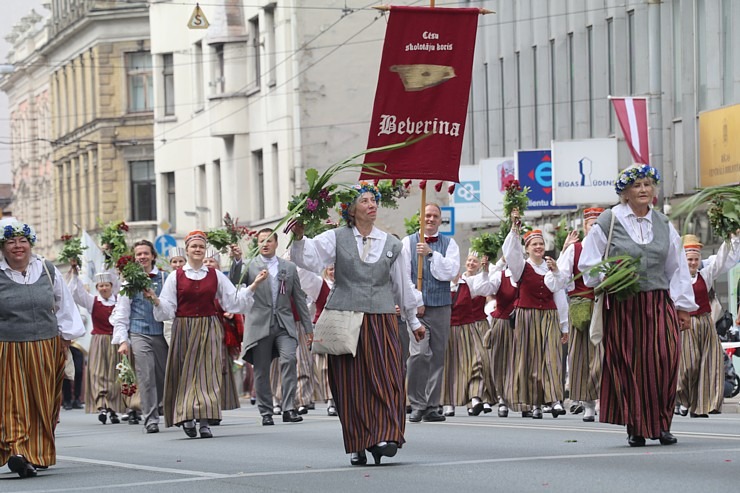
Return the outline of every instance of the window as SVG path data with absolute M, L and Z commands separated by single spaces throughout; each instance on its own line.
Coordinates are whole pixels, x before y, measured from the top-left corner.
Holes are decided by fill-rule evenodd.
M 175 104 L 174 81 L 174 74 L 173 53 L 162 54 L 162 66 L 164 97 L 164 112 L 165 116 L 170 116 L 175 114 Z
M 539 122 L 538 99 L 538 75 L 537 52 L 537 46 L 532 46 L 533 58 L 533 74 L 532 78 L 533 82 L 533 112 L 534 118 L 533 122 L 534 128 L 534 145 L 536 149 L 539 144 Z
M 150 53 L 148 51 L 140 52 L 126 54 L 127 79 L 129 104 L 129 111 L 134 112 L 153 111 L 152 70 L 152 62 Z
M 499 102 L 501 121 L 501 135 L 502 155 L 506 156 L 506 120 L 505 116 L 506 112 L 505 103 L 505 83 L 504 58 L 500 56 L 499 60 L 500 78 L 500 104 Z
M 261 54 L 259 18 L 256 16 L 249 20 L 249 36 L 247 72 L 247 79 L 250 89 L 256 89 L 260 87 L 260 70 L 261 72 L 260 60 Z
M 520 51 L 515 52 L 516 62 L 516 83 L 517 105 L 517 144 L 519 148 L 522 148 L 521 135 L 522 137 L 522 128 L 521 121 L 522 117 L 521 98 L 521 84 L 520 61 Z
M 575 137 L 575 72 L 574 39 L 573 34 L 571 31 L 567 36 L 567 52 L 568 82 L 569 104 L 569 112 L 570 134 L 571 139 Z
M 556 99 L 556 63 L 555 40 L 551 38 L 550 43 L 550 95 L 551 109 L 551 139 L 556 139 L 557 118 Z
M 170 224 L 172 232 L 176 232 L 177 226 L 176 192 L 175 183 L 175 172 L 170 172 L 168 173 L 164 173 L 164 180 L 166 188 L 167 216 L 166 218 Z
M 705 0 L 696 0 L 696 34 L 695 38 L 697 42 L 696 68 L 698 80 L 698 91 L 697 98 L 699 110 L 706 110 L 708 101 L 708 91 L 707 62 L 708 58 L 707 33 L 707 19 L 706 4 Z
M 628 32 L 628 94 L 633 95 L 637 89 L 636 78 L 636 50 L 635 27 L 635 21 L 634 10 L 627 12 Z
M 156 219 L 156 190 L 154 168 L 154 160 L 146 160 L 142 161 L 130 161 L 131 191 L 131 221 L 150 221 Z
M 723 105 L 727 105 L 734 102 L 734 82 L 733 43 L 732 39 L 733 35 L 733 30 L 732 0 L 722 0 L 722 57 L 723 61 L 722 82 L 722 87 Z
M 204 84 L 202 43 L 198 42 L 194 44 L 193 59 L 194 57 L 193 63 L 194 73 L 193 71 L 194 82 L 193 86 L 195 91 L 194 100 L 195 98 L 195 111 L 201 111 L 204 107 Z
M 279 167 L 279 154 L 278 143 L 273 143 L 271 147 L 272 172 L 273 178 L 272 188 L 273 192 L 273 208 L 276 209 L 276 214 L 280 212 L 280 190 Z
M 593 95 L 593 26 L 587 26 L 587 61 L 588 93 L 588 103 L 589 125 L 589 137 L 593 139 L 594 131 L 594 118 Z
M 614 96 L 615 71 L 614 62 L 614 31 L 613 18 L 609 18 L 607 21 L 607 60 L 608 64 L 607 71 L 607 94 L 610 96 Z M 611 101 L 607 101 L 607 112 L 609 116 L 609 133 L 613 135 L 615 131 L 614 120 L 614 115 L 611 106 Z
M 213 94 L 223 94 L 225 91 L 225 69 L 224 46 L 223 44 L 218 44 L 213 46 L 214 53 L 212 71 L 212 80 L 211 85 Z
M 211 216 L 216 223 L 220 222 L 223 215 L 222 212 L 222 199 L 221 166 L 220 158 L 213 161 L 212 177 L 213 181 L 213 197 L 210 202 L 213 204 L 213 209 L 211 212 Z
M 257 203 L 253 203 L 258 213 L 257 219 L 263 219 L 266 217 L 265 210 L 265 178 L 263 158 L 263 153 L 261 149 L 252 152 L 252 161 L 254 173 L 254 185 L 256 188 L 254 195 Z
M 266 48 L 267 52 L 268 70 L 267 76 L 268 78 L 268 86 L 274 86 L 276 83 L 276 50 L 277 52 L 276 42 L 275 7 L 274 3 L 264 7 L 267 38 L 267 44 Z

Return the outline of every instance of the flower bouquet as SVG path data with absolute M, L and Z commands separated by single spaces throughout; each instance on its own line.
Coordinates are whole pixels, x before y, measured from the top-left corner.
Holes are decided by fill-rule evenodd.
M 99 240 L 106 258 L 104 263 L 107 270 L 116 265 L 121 257 L 129 253 L 129 248 L 127 244 L 126 234 L 129 230 L 129 226 L 123 221 L 114 221 L 105 226 L 100 236 Z
M 57 261 L 76 264 L 77 266 L 81 265 L 81 256 L 83 251 L 88 248 L 81 245 L 81 239 L 68 234 L 65 234 L 60 238 L 63 243 L 62 249 L 57 257 Z
M 226 253 L 229 246 L 237 244 L 246 236 L 256 236 L 257 232 L 251 230 L 245 226 L 238 226 L 238 218 L 232 218 L 228 212 L 223 216 L 224 227 L 206 232 L 207 242 L 222 253 Z
M 139 263 L 135 261 L 133 257 L 129 255 L 124 255 L 117 260 L 116 267 L 123 279 L 120 293 L 132 299 L 136 295 L 152 287 L 152 282 L 149 276 L 143 269 Z
M 118 372 L 117 381 L 121 383 L 121 394 L 128 396 L 132 396 L 137 391 L 136 378 L 134 371 L 127 356 L 123 354 L 122 361 L 116 365 L 116 369 Z
M 686 213 L 686 224 L 687 226 L 691 217 L 704 203 L 710 203 L 707 212 L 710 225 L 715 236 L 727 240 L 740 229 L 740 186 L 717 186 L 700 189 L 695 195 L 676 207 L 671 215 L 672 220 Z
M 482 233 L 471 239 L 471 247 L 473 250 L 481 255 L 487 256 L 489 260 L 493 262 L 497 258 L 499 250 L 502 246 L 506 236 L 503 228 L 497 233 Z

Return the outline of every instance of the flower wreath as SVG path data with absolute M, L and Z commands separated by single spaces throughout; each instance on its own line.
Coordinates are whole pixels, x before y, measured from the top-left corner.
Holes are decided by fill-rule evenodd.
M 617 194 L 621 194 L 627 187 L 633 184 L 636 180 L 644 178 L 650 178 L 654 180 L 657 185 L 661 178 L 659 171 L 655 168 L 646 164 L 641 165 L 634 165 L 622 171 L 615 183 L 615 190 Z
M 14 237 L 26 237 L 33 248 L 37 238 L 34 230 L 27 224 L 16 221 L 6 225 L 3 229 L 3 237 L 0 239 L 0 243 L 4 243 L 8 240 Z
M 341 201 L 340 206 L 342 218 L 348 223 L 350 219 L 349 214 L 349 209 L 351 205 L 358 197 L 367 192 L 372 193 L 374 196 L 377 204 L 380 205 L 382 200 L 382 195 L 378 187 L 371 183 L 365 182 L 361 182 L 359 183 L 347 188 L 341 195 Z

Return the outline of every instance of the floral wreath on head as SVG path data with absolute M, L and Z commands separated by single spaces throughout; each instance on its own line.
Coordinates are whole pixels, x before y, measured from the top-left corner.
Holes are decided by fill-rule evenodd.
M 657 185 L 661 178 L 659 171 L 655 168 L 647 164 L 642 164 L 633 166 L 632 166 L 622 171 L 615 183 L 615 190 L 617 194 L 621 194 L 627 187 L 633 184 L 636 180 L 644 178 L 650 178 L 654 180 Z
M 4 226 L 3 231 L 2 238 L 0 238 L 0 243 L 4 244 L 8 240 L 14 237 L 26 237 L 28 240 L 31 246 L 34 246 L 37 238 L 34 230 L 27 224 L 16 221 Z
M 349 209 L 352 204 L 358 197 L 367 192 L 372 193 L 373 194 L 377 204 L 380 205 L 382 200 L 382 196 L 381 192 L 377 186 L 371 183 L 365 182 L 361 182 L 359 183 L 347 188 L 345 191 L 341 192 L 340 203 L 340 211 L 343 219 L 349 224 L 350 220 Z

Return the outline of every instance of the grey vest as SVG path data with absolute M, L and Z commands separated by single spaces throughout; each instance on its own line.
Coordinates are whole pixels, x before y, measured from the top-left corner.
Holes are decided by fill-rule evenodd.
M 400 241 L 388 234 L 380 259 L 375 263 L 366 263 L 361 260 L 352 228 L 344 227 L 335 229 L 336 241 L 335 284 L 328 296 L 325 308 L 346 311 L 357 311 L 367 313 L 395 313 L 395 304 L 391 287 L 390 274 L 392 264 L 399 258 L 402 247 Z
M 23 342 L 45 340 L 59 336 L 57 319 L 55 313 L 55 297 L 53 289 L 55 270 L 53 263 L 44 260 L 49 272 L 48 276 L 45 270 L 34 284 L 18 284 L 3 273 L 0 273 L 0 342 Z
M 153 304 L 144 297 L 142 293 L 138 293 L 131 299 L 130 314 L 130 333 L 149 335 L 163 335 L 163 322 L 156 321 L 153 314 Z M 152 288 L 158 296 L 160 295 L 165 281 L 168 274 L 160 270 L 156 277 L 152 279 Z
M 670 244 L 669 219 L 662 213 L 652 210 L 652 225 L 653 239 L 649 244 L 641 245 L 634 242 L 618 219 L 614 221 L 614 225 L 609 256 L 628 255 L 634 258 L 640 257 L 639 282 L 641 292 L 669 289 L 669 281 L 665 273 L 665 260 Z M 612 210 L 607 210 L 597 218 L 597 223 L 608 238 Z
M 424 256 L 423 267 L 422 290 L 424 305 L 433 307 L 446 306 L 453 304 L 450 291 L 450 283 L 447 281 L 440 281 L 433 277 L 431 273 L 431 259 Z M 416 253 L 416 244 L 419 242 L 420 236 L 418 232 L 409 236 L 411 255 L 411 269 L 412 281 L 415 286 L 418 274 L 418 256 Z M 450 242 L 450 238 L 439 234 L 437 242 L 427 244 L 432 250 L 441 253 L 444 257 Z

